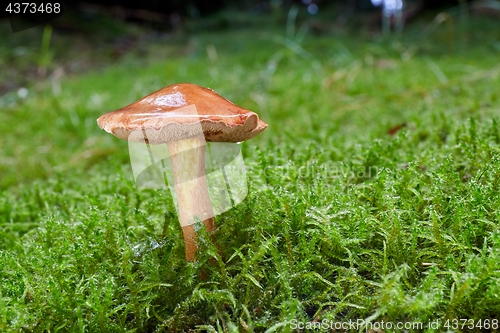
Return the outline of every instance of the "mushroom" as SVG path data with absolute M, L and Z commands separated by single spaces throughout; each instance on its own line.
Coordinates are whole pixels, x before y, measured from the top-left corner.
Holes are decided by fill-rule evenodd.
M 181 83 L 168 86 L 118 110 L 103 115 L 97 119 L 99 127 L 121 139 L 136 142 L 142 142 L 155 145 L 165 143 L 168 147 L 173 174 L 179 221 L 183 231 L 186 248 L 186 259 L 193 262 L 197 248 L 196 221 L 203 221 L 207 231 L 212 233 L 215 229 L 214 213 L 210 199 L 206 177 L 204 156 L 206 141 L 217 142 L 241 142 L 256 136 L 267 128 L 267 124 L 258 118 L 257 114 L 239 107 L 210 89 L 187 83 Z

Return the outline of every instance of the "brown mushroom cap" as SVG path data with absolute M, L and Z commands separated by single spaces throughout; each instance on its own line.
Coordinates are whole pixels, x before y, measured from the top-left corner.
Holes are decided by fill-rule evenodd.
M 96 120 L 101 128 L 117 137 L 125 140 L 158 144 L 191 137 L 203 133 L 206 141 L 221 142 L 240 142 L 256 136 L 267 128 L 267 124 L 258 118 L 257 114 L 239 107 L 222 97 L 212 90 L 188 83 L 181 83 L 168 86 L 118 110 L 103 115 Z

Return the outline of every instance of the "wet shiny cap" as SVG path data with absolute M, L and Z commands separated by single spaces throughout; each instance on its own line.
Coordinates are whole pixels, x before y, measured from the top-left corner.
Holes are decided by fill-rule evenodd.
M 266 129 L 268 125 L 260 119 L 257 114 L 239 107 L 210 89 L 187 83 L 181 83 L 168 86 L 118 110 L 103 115 L 96 120 L 101 128 L 117 137 L 125 140 L 158 144 L 188 138 L 203 133 L 206 141 L 219 142 L 239 142 L 247 140 L 257 135 Z

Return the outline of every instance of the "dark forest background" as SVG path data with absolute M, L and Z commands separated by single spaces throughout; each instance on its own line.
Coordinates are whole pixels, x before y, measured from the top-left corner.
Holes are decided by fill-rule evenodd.
M 228 8 L 259 13 L 275 10 L 285 10 L 294 5 L 308 5 L 313 4 L 321 8 L 333 5 L 349 7 L 354 11 L 365 12 L 377 9 L 370 0 L 213 0 L 209 1 L 203 0 L 172 0 L 168 1 L 160 0 L 88 0 L 84 1 L 68 0 L 60 0 L 69 9 L 74 9 L 78 12 L 108 11 L 112 14 L 130 21 L 163 21 L 173 15 L 174 22 L 178 17 L 201 18 Z M 410 9 L 412 18 L 427 10 L 443 9 L 469 2 L 471 0 L 406 0 L 405 7 Z M 4 17 L 9 14 L 5 11 L 0 11 L 0 17 Z

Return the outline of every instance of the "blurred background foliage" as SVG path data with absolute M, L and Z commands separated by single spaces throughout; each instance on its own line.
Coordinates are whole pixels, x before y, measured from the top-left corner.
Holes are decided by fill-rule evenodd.
M 171 41 L 173 36 L 199 32 L 252 29 L 258 26 L 268 28 L 285 26 L 292 8 L 297 10 L 294 28 L 313 34 L 335 37 L 343 33 L 352 33 L 364 36 L 377 36 L 383 26 L 384 16 L 377 6 L 385 2 L 395 4 L 403 0 L 243 0 L 239 1 L 223 0 L 207 1 L 195 0 L 186 1 L 176 0 L 166 1 L 150 0 L 140 1 L 116 0 L 75 2 L 68 13 L 51 22 L 45 29 L 41 26 L 19 33 L 10 33 L 6 12 L 0 10 L 0 30 L 3 38 L 0 44 L 0 96 L 49 77 L 57 79 L 69 73 L 96 69 L 127 55 L 142 56 L 147 52 L 146 47 L 150 42 Z M 411 25 L 417 18 L 422 22 L 442 24 L 449 27 L 449 35 L 444 43 L 451 43 L 458 17 L 471 15 L 487 17 L 500 21 L 500 0 L 436 0 L 405 0 L 402 12 L 403 26 Z M 393 17 L 386 19 L 390 28 L 397 24 Z

